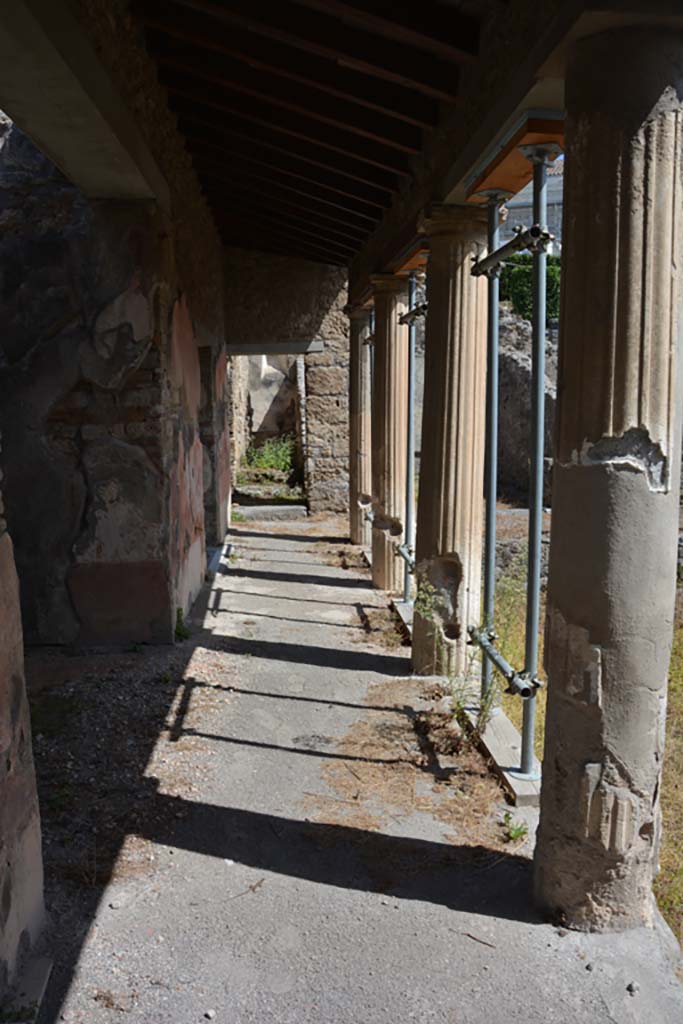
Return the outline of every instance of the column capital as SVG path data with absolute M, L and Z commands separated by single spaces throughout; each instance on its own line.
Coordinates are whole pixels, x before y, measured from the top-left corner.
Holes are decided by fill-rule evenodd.
M 408 287 L 406 279 L 397 275 L 389 273 L 372 274 L 370 278 L 374 293 L 380 292 L 399 293 L 406 292 Z
M 349 304 L 344 307 L 344 314 L 351 320 L 361 320 L 369 318 L 372 309 L 368 306 Z
M 431 237 L 440 236 L 472 237 L 485 238 L 487 223 L 487 212 L 485 207 L 481 206 L 432 203 L 424 209 L 418 218 L 418 230 Z

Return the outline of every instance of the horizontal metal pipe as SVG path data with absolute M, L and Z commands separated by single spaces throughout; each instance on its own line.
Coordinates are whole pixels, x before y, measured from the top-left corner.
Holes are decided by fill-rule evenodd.
M 410 572 L 413 572 L 415 567 L 415 560 L 409 548 L 404 544 L 396 545 L 395 553 L 397 556 L 403 558 L 409 567 Z
M 426 316 L 428 305 L 426 302 L 417 305 L 408 310 L 399 317 L 399 323 L 403 325 L 410 325 L 417 319 Z
M 508 257 L 524 250 L 539 251 L 544 251 L 555 238 L 552 234 L 538 225 L 533 225 L 532 227 L 520 230 L 514 238 L 485 257 L 474 262 L 471 272 L 473 276 L 480 276 L 486 274 L 495 269 Z
M 526 699 L 533 697 L 539 685 L 538 681 L 516 671 L 492 643 L 489 634 L 484 630 L 479 630 L 471 626 L 468 631 L 472 642 L 478 645 L 483 653 L 506 680 L 509 687 L 509 691 Z

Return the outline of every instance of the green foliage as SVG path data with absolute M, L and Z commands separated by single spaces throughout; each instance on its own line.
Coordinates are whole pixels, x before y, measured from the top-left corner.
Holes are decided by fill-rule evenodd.
M 190 636 L 190 632 L 184 620 L 184 616 L 182 608 L 177 608 L 175 635 L 176 640 L 181 641 L 188 639 Z
M 522 821 L 515 821 L 512 816 L 511 812 L 506 811 L 503 818 L 503 822 L 504 838 L 506 842 L 515 842 L 526 837 L 528 833 L 528 825 Z
M 231 510 L 231 523 L 240 523 L 246 521 L 246 515 L 237 508 L 233 506 Z
M 270 469 L 288 472 L 292 470 L 296 444 L 296 438 L 292 435 L 284 435 L 279 437 L 267 439 L 264 443 L 258 446 L 250 445 L 246 455 L 246 462 L 248 466 L 261 469 Z
M 533 303 L 532 268 L 533 258 L 531 254 L 518 254 L 507 260 L 500 275 L 500 295 L 502 300 L 510 301 L 515 312 L 526 319 L 531 320 Z M 559 315 L 560 293 L 560 259 L 556 256 L 549 256 L 547 260 L 547 291 L 546 314 L 549 319 L 557 319 Z

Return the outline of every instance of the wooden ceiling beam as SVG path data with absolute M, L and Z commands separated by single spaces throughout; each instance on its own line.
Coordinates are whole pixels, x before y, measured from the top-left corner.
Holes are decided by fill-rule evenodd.
M 316 103 L 314 94 L 310 94 L 306 103 L 296 102 L 276 90 L 261 88 L 222 73 L 207 69 L 206 65 L 157 53 L 157 61 L 162 66 L 182 73 L 193 79 L 199 79 L 227 91 L 250 97 L 264 104 L 282 109 L 304 118 L 315 121 L 369 140 L 381 146 L 412 156 L 420 153 L 420 140 L 414 128 L 400 126 L 377 114 L 368 115 L 361 111 L 342 108 L 339 101 L 335 104 Z M 325 110 L 338 112 L 335 116 Z
M 237 230 L 252 241 L 255 249 L 273 241 L 280 246 L 283 252 L 291 255 L 293 250 L 306 251 L 320 257 L 330 258 L 344 265 L 350 262 L 349 257 L 326 244 L 324 239 L 317 242 L 304 238 L 298 237 L 292 233 L 280 230 L 272 225 L 261 224 L 255 225 L 252 216 L 245 217 L 221 211 L 218 207 L 215 212 L 217 223 L 222 234 L 227 229 Z
M 310 56 L 305 65 L 295 71 L 285 62 L 289 50 L 281 46 L 273 51 L 273 44 L 259 36 L 255 41 L 249 33 L 238 35 L 234 33 L 224 38 L 197 33 L 191 26 L 168 20 L 168 14 L 151 13 L 149 8 L 143 11 L 142 18 L 147 28 L 200 49 L 223 55 L 260 73 L 289 80 L 305 87 L 419 128 L 431 128 L 436 124 L 438 112 L 436 103 L 406 90 L 397 96 L 397 86 L 388 86 L 380 80 L 340 67 L 330 68 L 329 62 Z M 264 47 L 267 51 L 264 57 L 261 52 Z M 163 10 L 169 11 L 166 3 Z
M 347 198 L 376 210 L 381 215 L 389 204 L 369 199 L 359 193 L 355 193 L 331 184 L 325 179 L 294 171 L 281 162 L 275 164 L 272 159 L 268 160 L 265 154 L 256 157 L 252 151 L 247 153 L 243 147 L 238 150 L 229 147 L 225 144 L 221 145 L 193 133 L 183 131 L 184 136 L 190 147 L 193 154 L 209 151 L 215 158 L 220 154 L 226 159 L 239 160 L 271 171 L 271 175 L 280 175 L 315 186 L 326 192 Z
M 240 196 L 239 202 L 248 202 L 257 210 L 261 208 L 267 209 L 275 215 L 314 225 L 322 231 L 327 230 L 350 242 L 360 249 L 371 231 L 367 228 L 360 229 L 341 220 L 332 219 L 316 210 L 261 190 L 256 191 L 247 184 L 233 179 L 228 180 L 225 176 L 205 173 L 202 177 L 202 183 L 208 191 L 216 191 L 212 183 L 221 183 L 224 191 L 229 188 L 231 195 L 236 194 Z
M 195 130 L 199 127 L 211 131 L 213 137 L 229 137 L 244 141 L 290 159 L 303 162 L 307 165 L 341 177 L 348 181 L 368 187 L 391 197 L 394 190 L 388 182 L 390 176 L 386 174 L 376 177 L 367 176 L 374 173 L 361 166 L 357 166 L 351 157 L 346 159 L 340 155 L 331 158 L 332 164 L 310 154 L 324 155 L 317 146 L 295 139 L 290 146 L 297 146 L 293 148 L 271 142 L 272 134 L 267 128 L 264 136 L 250 124 L 250 131 L 243 130 L 248 126 L 241 123 L 239 128 L 225 119 L 213 120 L 209 113 L 198 116 L 194 106 L 190 107 L 181 97 L 177 97 L 174 103 L 174 109 L 180 119 L 181 129 Z M 186 105 L 183 110 L 183 101 Z
M 173 81 L 165 81 L 164 85 L 169 93 L 192 101 L 199 107 L 209 107 L 273 131 L 301 140 L 318 147 L 350 157 L 359 162 L 403 178 L 410 177 L 409 172 L 397 163 L 389 163 L 387 159 L 380 155 L 365 142 L 364 152 L 351 145 L 341 146 L 306 131 L 301 131 L 291 125 L 283 124 L 282 120 L 275 115 L 269 118 L 249 111 L 241 104 L 232 104 L 224 100 L 217 101 L 203 93 L 182 86 Z M 293 123 L 298 124 L 298 118 Z
M 299 225 L 283 224 L 281 220 L 274 222 L 260 212 L 250 211 L 247 216 L 243 218 L 246 222 L 253 225 L 268 234 L 278 235 L 284 239 L 297 239 L 307 244 L 318 247 L 335 254 L 340 258 L 349 259 L 353 257 L 358 250 L 354 247 L 342 244 L 326 235 L 322 235 L 313 229 L 304 228 Z M 234 210 L 224 210 L 220 205 L 212 206 L 220 216 L 225 214 L 234 219 L 241 219 L 241 215 Z
M 475 20 L 453 9 L 448 11 L 448 32 L 445 39 L 443 30 L 447 27 L 441 22 L 434 34 L 425 32 L 422 27 L 437 10 L 430 11 L 434 4 L 425 4 L 423 0 L 416 7 L 417 19 L 407 19 L 405 6 L 391 3 L 385 16 L 375 10 L 369 11 L 358 5 L 340 0 L 293 0 L 297 5 L 331 16 L 348 25 L 387 39 L 416 48 L 457 64 L 470 64 L 476 59 L 478 44 L 479 26 Z M 458 45 L 450 40 L 458 36 L 462 38 L 464 45 Z
M 244 4 L 238 0 L 239 11 L 228 4 L 219 4 L 212 0 L 173 0 L 176 4 L 215 19 L 333 62 L 338 65 L 414 90 L 431 98 L 447 102 L 455 102 L 457 97 L 456 83 L 452 65 L 439 66 L 437 60 L 427 55 L 417 54 L 409 48 L 388 41 L 379 47 L 374 39 L 367 39 L 331 18 L 320 16 L 315 24 L 310 11 L 304 18 L 296 18 L 291 4 L 281 3 L 262 6 L 259 19 L 259 5 L 252 2 L 249 6 L 249 13 L 244 13 Z
M 293 186 L 282 180 L 277 176 L 254 172 L 250 169 L 238 167 L 239 155 L 230 162 L 222 162 L 210 157 L 203 157 L 199 154 L 195 154 L 195 163 L 198 167 L 200 176 L 206 171 L 225 174 L 229 179 L 234 176 L 244 176 L 249 181 L 258 181 L 274 187 L 289 194 L 302 197 L 362 219 L 366 221 L 365 231 L 376 227 L 379 219 L 377 215 L 369 215 L 351 205 L 349 200 L 343 203 L 327 199 L 307 190 Z
M 352 239 L 337 232 L 328 225 L 317 226 L 317 222 L 305 217 L 298 217 L 287 211 L 272 209 L 266 204 L 260 203 L 254 196 L 241 195 L 239 201 L 241 209 L 249 212 L 249 216 L 271 225 L 275 223 L 296 234 L 308 235 L 319 240 L 324 239 L 331 247 L 347 254 L 356 254 L 362 247 L 362 240 Z M 211 188 L 205 193 L 212 206 L 235 215 L 236 207 L 226 203 L 224 194 Z

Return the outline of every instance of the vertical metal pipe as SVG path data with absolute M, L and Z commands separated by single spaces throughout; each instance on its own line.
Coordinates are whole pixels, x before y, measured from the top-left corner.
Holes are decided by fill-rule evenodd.
M 486 456 L 485 489 L 486 506 L 484 572 L 484 621 L 486 629 L 491 629 L 494 623 L 496 568 L 496 521 L 498 433 L 499 345 L 499 267 L 488 274 L 487 374 L 486 415 Z M 488 205 L 488 253 L 495 251 L 499 245 L 500 197 L 492 196 Z M 481 700 L 483 706 L 489 702 L 492 682 L 492 664 L 488 658 L 484 658 L 482 667 Z
M 370 314 L 370 337 L 369 341 L 370 353 L 370 394 L 371 416 L 372 418 L 372 408 L 374 397 L 374 365 L 375 361 L 374 357 L 375 351 L 374 337 L 375 329 L 375 313 L 373 308 Z
M 536 251 L 533 258 L 532 385 L 532 414 L 527 594 L 525 654 L 525 671 L 531 679 L 536 676 L 538 669 L 540 600 L 540 582 L 544 468 L 546 294 L 546 255 L 544 251 Z M 534 162 L 533 195 L 533 222 L 545 229 L 547 217 L 547 154 L 540 151 L 532 156 Z M 524 701 L 523 711 L 521 774 L 527 775 L 533 774 L 536 697 L 532 696 Z
M 415 375 L 416 319 L 412 318 L 409 324 L 408 373 L 407 446 L 405 529 L 404 542 L 412 554 L 415 544 L 415 471 Z M 409 310 L 415 308 L 417 297 L 417 281 L 416 272 L 412 271 L 409 278 Z M 404 575 L 404 602 L 411 602 L 411 572 L 409 564 L 406 560 Z

